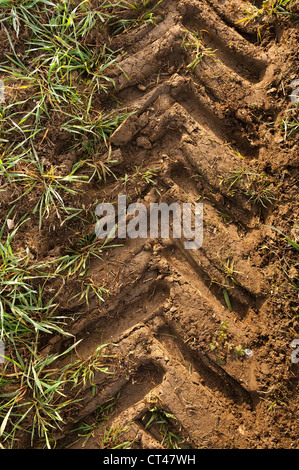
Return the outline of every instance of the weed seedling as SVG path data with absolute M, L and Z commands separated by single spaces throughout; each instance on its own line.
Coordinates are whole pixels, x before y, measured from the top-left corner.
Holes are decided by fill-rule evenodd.
M 215 56 L 216 51 L 209 47 L 205 46 L 202 35 L 203 30 L 199 34 L 198 32 L 194 33 L 187 33 L 183 38 L 183 47 L 186 51 L 189 48 L 191 48 L 194 58 L 191 63 L 188 64 L 187 67 L 189 69 L 193 72 L 198 64 L 200 64 L 206 57 L 216 59 L 216 54 Z

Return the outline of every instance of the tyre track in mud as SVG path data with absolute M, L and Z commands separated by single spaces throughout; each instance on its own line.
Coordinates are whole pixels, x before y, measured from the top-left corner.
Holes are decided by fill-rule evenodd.
M 105 260 L 95 262 L 90 272 L 95 284 L 106 277 L 111 288 L 111 295 L 99 310 L 95 307 L 74 324 L 70 332 L 83 341 L 78 348 L 80 355 L 87 356 L 101 343 L 113 343 L 111 350 L 132 365 L 117 377 L 98 379 L 96 395 L 88 392 L 75 420 L 84 420 L 120 392 L 117 408 L 107 424 L 122 427 L 131 422 L 128 434 L 140 447 L 161 448 L 158 437 L 144 428 L 142 418 L 149 411 L 154 396 L 173 414 L 196 446 L 222 447 L 232 434 L 238 447 L 247 443 L 239 430 L 240 423 L 246 422 L 253 432 L 258 396 L 249 377 L 254 377 L 254 363 L 250 358 L 231 366 L 217 363 L 217 357 L 199 345 L 192 346 L 192 338 L 199 336 L 204 344 L 222 322 L 229 321 L 231 337 L 237 343 L 258 331 L 257 317 L 264 300 L 264 271 L 259 268 L 259 258 L 256 252 L 257 242 L 262 234 L 259 222 L 260 210 L 249 204 L 245 195 L 232 196 L 223 182 L 230 172 L 239 168 L 240 160 L 236 147 L 244 156 L 242 162 L 249 170 L 259 151 L 258 135 L 247 110 L 254 102 L 262 108 L 267 105 L 264 89 L 271 72 L 266 55 L 248 39 L 253 36 L 240 27 L 233 27 L 233 19 L 227 16 L 222 2 L 184 0 L 180 2 L 170 2 L 164 20 L 145 34 L 143 30 L 129 32 L 129 56 L 118 63 L 119 67 L 111 77 L 115 80 L 118 99 L 135 110 L 112 135 L 110 142 L 112 147 L 122 158 L 116 169 L 132 175 L 137 164 L 146 170 L 159 166 L 155 188 L 148 184 L 138 193 L 134 187 L 126 188 L 128 199 L 148 205 L 152 202 L 195 202 L 200 199 L 204 204 L 204 242 L 200 250 L 185 250 L 181 240 L 131 240 L 109 252 Z M 215 57 L 205 57 L 194 69 L 194 74 L 185 74 L 193 56 L 182 41 L 193 43 L 193 30 L 199 31 L 206 47 L 216 50 Z M 95 448 L 107 422 L 95 430 L 85 447 Z M 106 193 L 114 196 L 118 189 L 117 183 L 108 181 Z M 223 294 L 224 289 L 228 289 L 232 310 L 228 310 Z M 226 269 L 228 259 L 233 263 L 233 274 Z M 153 86 L 157 77 L 161 82 Z

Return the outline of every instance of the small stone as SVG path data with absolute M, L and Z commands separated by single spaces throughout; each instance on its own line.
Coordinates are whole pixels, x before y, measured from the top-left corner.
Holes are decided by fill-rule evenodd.
M 248 357 L 252 357 L 253 355 L 253 351 L 249 349 L 245 349 L 244 352 L 245 352 L 245 356 Z
M 15 224 L 14 225 L 14 220 L 12 219 L 7 219 L 7 226 L 9 230 L 12 230 L 13 229 Z

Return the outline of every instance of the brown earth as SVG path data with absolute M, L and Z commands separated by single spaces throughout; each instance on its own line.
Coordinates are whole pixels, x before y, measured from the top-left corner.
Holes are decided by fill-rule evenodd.
M 108 30 L 111 49 L 123 48 L 127 52 L 111 75 L 115 80 L 117 92 L 111 87 L 110 92 L 122 106 L 135 110 L 110 137 L 112 157 L 119 161 L 112 168 L 118 180 L 108 176 L 106 183 L 97 184 L 76 203 L 88 207 L 96 200 L 115 203 L 119 194 L 126 194 L 128 202 L 142 202 L 148 206 L 153 202 L 203 202 L 204 212 L 203 246 L 196 250 L 185 250 L 183 239 L 114 239 L 120 246 L 106 250 L 102 260 L 92 259 L 90 278 L 95 285 L 105 285 L 110 292 L 100 306 L 92 297 L 88 306 L 83 300 L 68 302 L 77 292 L 77 283 L 67 281 L 60 296 L 61 312 L 72 318 L 78 311 L 82 314 L 70 323 L 68 331 L 78 340 L 83 339 L 76 351 L 82 357 L 88 357 L 101 343 L 112 343 L 106 351 L 114 357 L 109 359 L 114 375 L 98 374 L 95 381 L 96 389 L 86 386 L 84 400 L 59 432 L 53 434 L 58 447 L 82 447 L 84 438 L 73 444 L 72 430 L 81 422 L 92 423 L 99 408 L 118 396 L 113 413 L 95 430 L 83 447 L 96 449 L 106 427 L 124 429 L 122 440 L 133 440 L 135 448 L 163 448 L 158 426 L 144 427 L 150 411 L 155 405 L 175 416 L 171 421 L 174 432 L 182 438 L 181 448 L 298 448 L 297 397 L 298 366 L 291 363 L 290 341 L 298 336 L 297 296 L 282 268 L 286 260 L 294 264 L 295 254 L 270 226 L 274 226 L 295 240 L 298 223 L 298 141 L 284 138 L 284 130 L 277 124 L 285 111 L 290 108 L 290 82 L 299 77 L 298 54 L 298 25 L 276 20 L 266 25 L 261 42 L 257 41 L 258 26 L 234 23 L 239 19 L 238 2 L 220 1 L 170 0 L 157 7 L 162 20 L 155 26 L 146 25 L 114 38 Z M 49 259 L 53 253 L 60 254 L 70 242 L 66 228 L 53 227 L 50 223 L 41 231 L 25 224 L 22 228 L 23 243 L 27 243 L 37 259 Z M 241 167 L 263 177 L 268 189 L 264 192 L 257 188 L 260 204 L 251 202 L 240 185 L 229 189 L 228 178 Z M 60 164 L 72 164 L 79 156 L 65 151 L 69 145 L 63 133 L 51 141 L 51 129 L 46 137 L 52 149 L 47 156 Z M 185 45 L 195 40 L 189 31 L 199 30 L 205 45 L 216 51 L 214 56 L 206 56 L 192 71 L 186 67 L 194 58 L 191 47 Z M 56 335 L 42 352 L 60 352 L 72 342 Z M 109 109 L 115 105 L 104 96 L 99 96 L 99 105 Z M 235 354 L 238 346 L 252 351 L 252 356 Z M 150 173 L 151 182 L 139 175 Z M 128 177 L 126 185 L 121 179 L 126 173 Z M 224 296 L 225 292 L 229 297 L 231 310 Z

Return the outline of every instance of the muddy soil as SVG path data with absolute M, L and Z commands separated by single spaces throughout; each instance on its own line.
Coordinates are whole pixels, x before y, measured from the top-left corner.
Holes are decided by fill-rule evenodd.
M 157 8 L 161 20 L 155 25 L 146 25 L 117 36 L 107 31 L 111 49 L 123 48 L 126 52 L 111 75 L 118 91 L 112 85 L 109 92 L 123 107 L 134 111 L 110 137 L 111 151 L 117 161 L 112 168 L 118 179 L 108 175 L 106 182 L 97 184 L 79 200 L 87 206 L 96 200 L 115 203 L 119 194 L 126 194 L 128 203 L 140 202 L 146 205 L 155 202 L 203 203 L 203 243 L 200 249 L 185 250 L 184 241 L 176 238 L 116 239 L 112 242 L 121 245 L 105 251 L 102 259 L 92 259 L 90 277 L 94 285 L 104 285 L 109 291 L 101 305 L 91 296 L 89 303 L 69 301 L 76 293 L 76 283 L 66 283 L 60 297 L 61 311 L 73 318 L 68 329 L 76 341 L 82 340 L 76 351 L 82 357 L 88 357 L 101 344 L 111 344 L 107 349 L 115 374 L 99 374 L 93 387 L 86 386 L 83 400 L 61 429 L 53 433 L 57 447 L 98 448 L 106 428 L 123 429 L 122 441 L 131 441 L 134 448 L 165 448 L 158 425 L 146 426 L 152 409 L 156 406 L 172 415 L 170 426 L 179 437 L 178 446 L 184 448 L 298 448 L 298 404 L 297 395 L 298 365 L 291 362 L 291 341 L 298 336 L 298 318 L 297 293 L 282 267 L 295 265 L 295 253 L 271 227 L 275 227 L 295 240 L 298 235 L 298 140 L 286 137 L 283 128 L 278 125 L 285 111 L 292 107 L 290 82 L 299 77 L 298 50 L 298 24 L 273 19 L 266 27 L 260 41 L 257 24 L 236 23 L 240 17 L 239 2 L 199 0 L 167 0 Z M 55 227 L 41 232 L 25 224 L 22 228 L 24 239 L 39 259 L 49 259 L 54 250 L 61 254 L 69 242 L 63 228 Z M 93 423 L 98 409 L 117 397 L 112 413 L 94 429 L 89 439 L 75 439 L 72 432 L 82 422 Z M 231 185 L 231 177 L 241 169 L 255 176 L 256 185 L 250 197 L 241 183 Z M 77 157 L 67 153 L 68 143 L 62 139 L 56 139 L 52 157 L 61 163 Z M 211 54 L 206 53 L 194 67 L 187 67 L 195 58 L 193 44 L 195 30 Z M 62 352 L 71 342 L 56 335 L 44 345 L 44 353 Z M 100 95 L 99 106 L 112 107 L 117 103 Z M 120 178 L 129 175 L 125 183 Z

